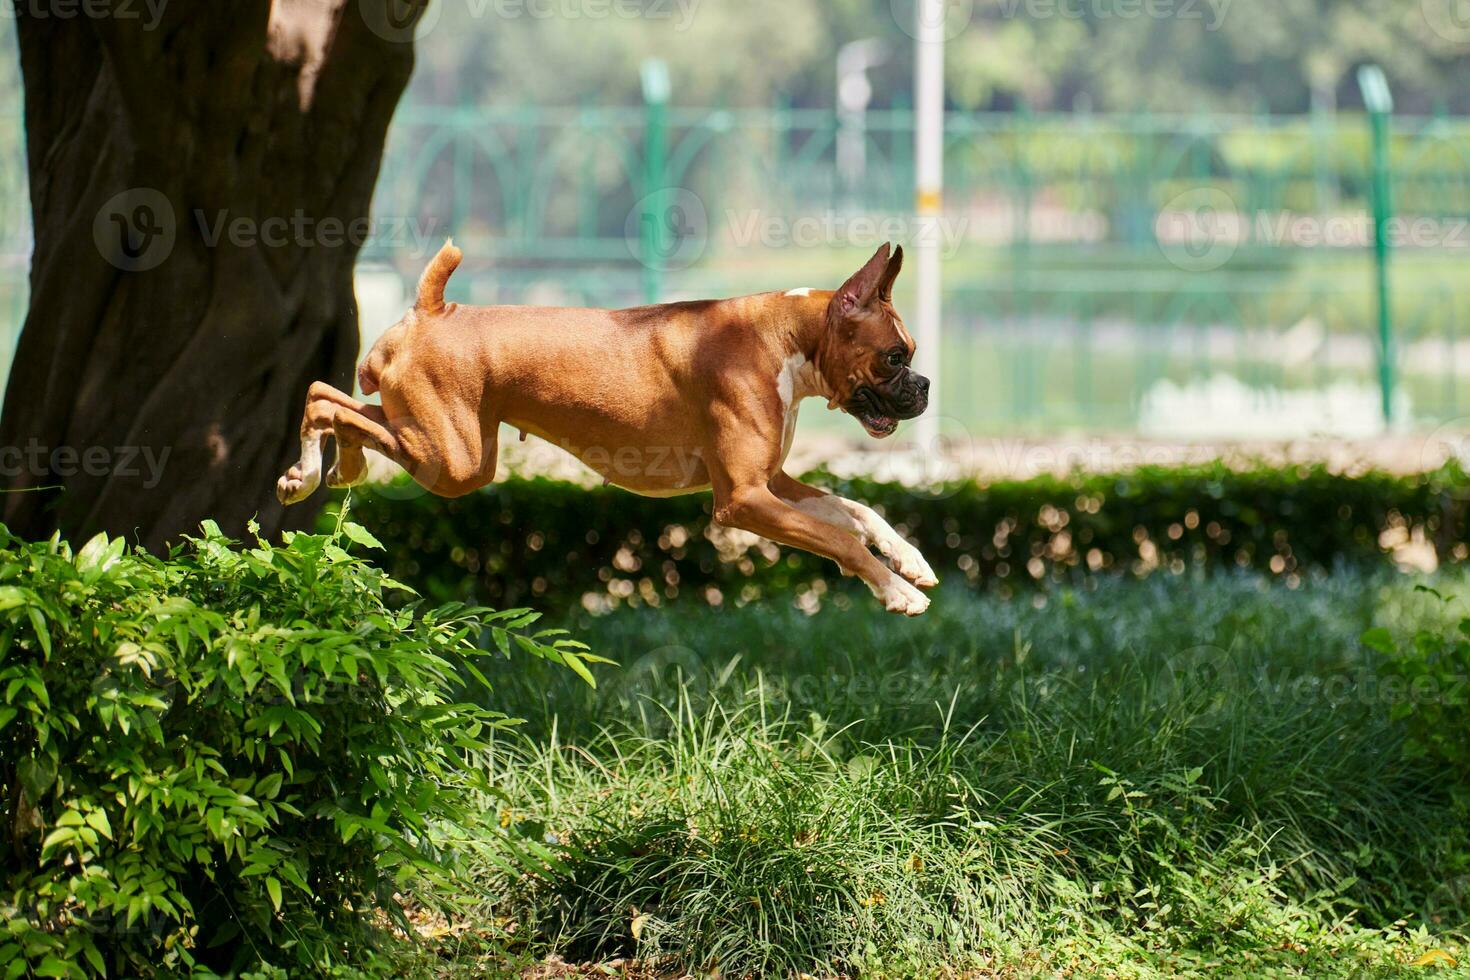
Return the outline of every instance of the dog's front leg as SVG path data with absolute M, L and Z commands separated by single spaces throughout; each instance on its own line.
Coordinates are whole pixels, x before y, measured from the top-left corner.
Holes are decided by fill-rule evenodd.
M 854 535 L 864 546 L 873 546 L 892 563 L 894 570 L 915 586 L 929 589 L 937 584 L 937 578 L 922 554 L 875 511 L 866 505 L 809 486 L 779 471 L 770 485 L 775 494 L 799 510 Z
M 709 404 L 710 440 L 706 452 L 715 499 L 714 519 L 720 524 L 742 529 L 787 546 L 796 547 L 835 561 L 844 574 L 860 576 L 889 611 L 917 617 L 929 607 L 929 598 L 877 559 L 856 536 L 800 510 L 776 495 L 770 485 L 774 475 L 781 472 L 783 413 L 776 391 L 745 384 L 734 384 L 715 390 Z
M 930 605 L 927 597 L 883 564 L 854 536 L 795 507 L 778 497 L 765 485 L 737 485 L 723 492 L 716 488 L 715 520 L 721 524 L 746 530 L 781 544 L 800 548 L 836 561 L 843 573 L 861 577 L 889 611 L 914 616 L 922 614 Z

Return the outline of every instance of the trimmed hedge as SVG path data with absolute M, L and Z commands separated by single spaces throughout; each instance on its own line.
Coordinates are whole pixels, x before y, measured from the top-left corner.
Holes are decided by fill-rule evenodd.
M 1311 571 L 1389 563 L 1396 549 L 1411 541 L 1443 563 L 1464 561 L 1469 482 L 1458 467 L 1423 475 L 1337 474 L 1321 465 L 1237 470 L 1217 465 L 1143 469 L 1121 474 L 1048 477 L 981 485 L 969 481 L 925 489 L 815 474 L 812 483 L 872 505 L 922 549 L 942 580 L 1002 591 L 1060 583 L 1080 584 L 1097 575 L 1251 569 L 1290 583 Z M 681 597 L 713 602 L 754 600 L 762 595 L 829 591 L 843 581 L 831 561 L 712 527 L 709 494 L 654 500 L 618 490 L 540 479 L 512 479 L 460 500 L 442 500 L 400 485 L 357 493 L 352 512 L 385 543 L 389 571 L 436 601 L 460 599 L 495 603 L 578 601 L 595 606 L 626 602 L 657 604 Z

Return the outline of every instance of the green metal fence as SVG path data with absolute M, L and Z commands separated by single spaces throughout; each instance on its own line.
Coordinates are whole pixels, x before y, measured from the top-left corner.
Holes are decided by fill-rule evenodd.
M 1183 117 L 954 114 L 949 121 L 945 234 L 946 334 L 942 388 L 946 413 L 971 430 L 1168 427 L 1168 405 L 1209 400 L 1188 386 L 1224 379 L 1272 404 L 1328 407 L 1329 392 L 1353 416 L 1360 392 L 1373 403 L 1380 379 L 1370 123 L 1366 117 Z M 452 231 L 470 256 L 462 284 L 478 302 L 582 302 L 601 305 L 835 283 L 883 239 L 911 236 L 913 117 L 907 110 L 873 112 L 855 134 L 827 110 L 643 108 L 405 107 L 399 114 L 375 208 L 386 226 L 409 219 L 426 243 Z M 1470 253 L 1470 125 L 1459 119 L 1399 119 L 1384 152 L 1396 186 L 1394 360 L 1404 418 L 1430 424 L 1462 413 L 1461 374 L 1470 373 L 1470 350 L 1459 335 L 1467 313 L 1460 268 Z M 428 247 L 384 241 L 368 254 L 411 277 Z M 1372 422 L 1328 418 L 1324 424 L 1359 432 Z
M 1318 411 L 1338 430 L 1370 429 L 1379 383 L 1378 293 L 1373 264 L 1373 148 L 1365 117 L 1204 117 L 954 113 L 949 120 L 945 214 L 945 345 L 939 390 L 949 422 L 975 432 L 1079 428 L 1168 432 L 1170 425 L 1217 426 L 1210 413 L 1256 412 L 1263 420 Z M 913 116 L 907 109 L 872 112 L 858 132 L 826 110 L 693 108 L 675 103 L 650 107 L 501 107 L 404 105 L 397 115 L 375 203 L 375 236 L 364 254 L 363 277 L 411 283 L 441 239 L 452 233 L 468 255 L 456 288 L 472 302 L 616 304 L 836 284 L 884 239 L 911 240 Z M 1393 356 L 1400 419 L 1428 425 L 1470 413 L 1470 344 L 1464 272 L 1470 246 L 1470 121 L 1397 117 L 1383 150 L 1394 183 Z M 22 173 L 18 154 L 0 163 L 7 204 L 0 212 L 0 317 L 18 326 L 29 233 L 10 174 Z M 363 304 L 369 332 L 399 311 Z

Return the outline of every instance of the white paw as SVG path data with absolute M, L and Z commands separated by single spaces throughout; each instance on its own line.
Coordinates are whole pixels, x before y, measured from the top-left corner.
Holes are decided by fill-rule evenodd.
M 920 615 L 926 611 L 930 604 L 930 599 L 899 576 L 890 573 L 887 581 L 880 587 L 874 587 L 874 593 L 884 604 L 887 611 L 903 614 L 912 617 Z
M 304 473 L 299 465 L 292 467 L 278 482 L 276 491 L 278 499 L 282 504 L 289 506 L 304 501 L 320 486 L 320 470 Z
M 889 559 L 897 573 L 914 585 L 921 588 L 932 588 L 938 584 L 937 577 L 921 553 L 912 545 L 901 538 L 895 537 L 882 542 L 879 549 L 882 554 Z

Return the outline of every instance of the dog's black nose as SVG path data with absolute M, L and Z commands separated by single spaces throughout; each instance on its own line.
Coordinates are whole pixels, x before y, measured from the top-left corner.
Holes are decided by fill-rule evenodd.
M 931 383 L 928 378 L 921 376 L 915 376 L 915 383 L 918 391 L 921 393 L 927 394 L 930 388 Z

